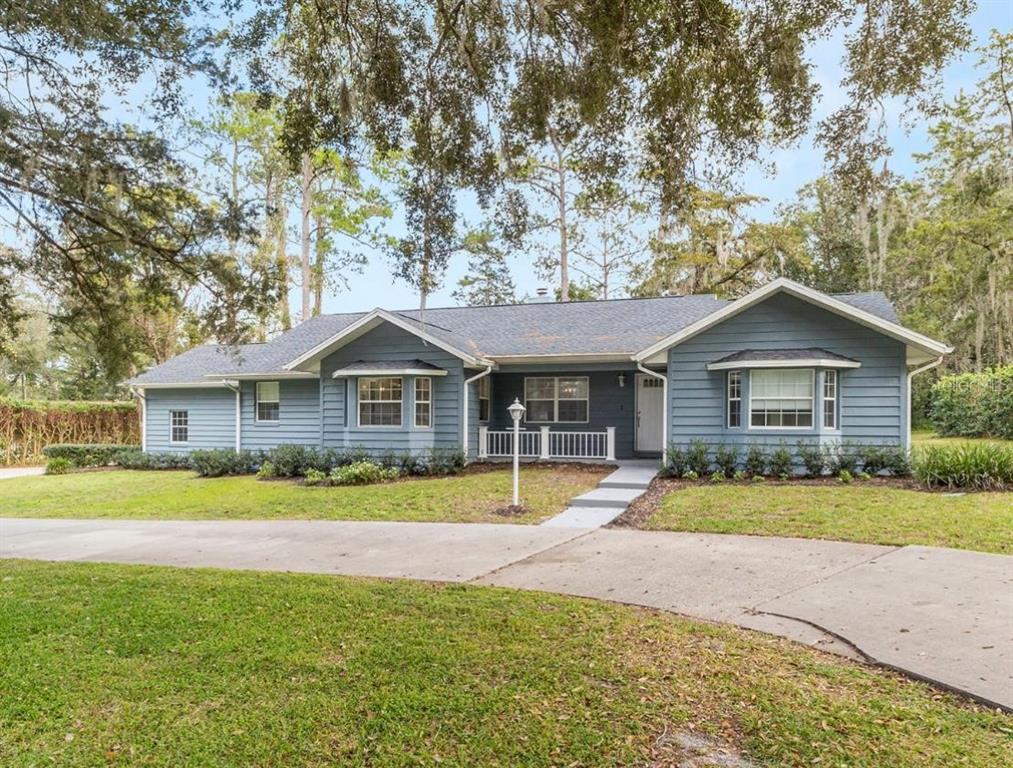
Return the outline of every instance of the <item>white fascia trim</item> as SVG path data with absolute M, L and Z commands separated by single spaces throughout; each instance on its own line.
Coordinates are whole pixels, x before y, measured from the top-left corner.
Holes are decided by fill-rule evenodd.
M 556 353 L 552 354 L 518 355 L 495 355 L 493 359 L 498 363 L 502 365 L 533 364 L 563 364 L 586 363 L 630 363 L 630 357 L 629 353 L 591 353 L 561 354 Z
M 386 321 L 461 359 L 467 364 L 473 366 L 483 366 L 490 365 L 489 361 L 475 357 L 424 332 L 410 323 L 383 309 L 377 308 L 282 367 L 287 370 L 291 370 L 312 359 L 337 343 L 342 339 L 353 334 L 376 320 Z
M 336 371 L 332 374 L 332 378 L 336 379 L 341 378 L 362 376 L 363 377 L 405 376 L 406 375 L 411 376 L 440 377 L 449 375 L 446 370 L 417 369 L 413 368 L 406 368 L 394 370 L 360 369 L 343 369 Z
M 140 391 L 148 390 L 173 389 L 197 389 L 220 388 L 228 388 L 227 384 L 223 381 L 207 381 L 205 382 L 160 383 L 144 383 L 132 385 Z
M 716 371 L 746 369 L 785 368 L 809 368 L 813 367 L 828 368 L 849 368 L 853 369 L 862 367 L 859 361 L 844 361 L 829 359 L 801 359 L 796 360 L 740 361 L 710 363 L 706 367 L 708 371 Z
M 778 278 L 717 311 L 635 354 L 633 360 L 642 361 L 683 341 L 739 313 L 774 294 L 782 291 L 882 332 L 887 335 L 939 355 L 951 353 L 953 348 L 928 337 L 848 304 L 840 300 L 785 278 Z
M 283 371 L 271 373 L 239 373 L 217 374 L 205 374 L 206 378 L 212 379 L 231 380 L 265 380 L 269 381 L 283 379 L 315 379 L 319 377 L 318 373 L 299 371 Z

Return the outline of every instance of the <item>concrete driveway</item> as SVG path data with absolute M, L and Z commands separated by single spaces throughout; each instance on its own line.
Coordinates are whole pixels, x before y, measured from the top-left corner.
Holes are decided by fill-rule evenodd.
M 45 473 L 45 467 L 0 467 L 0 480 L 10 479 L 27 476 L 42 475 Z
M 864 657 L 1013 710 L 1013 557 L 925 547 L 900 548 L 799 539 L 616 530 L 590 530 L 502 525 L 308 521 L 160 521 L 0 519 L 0 557 L 291 571 L 473 583 L 562 593 L 640 605 L 769 632 L 835 652 Z

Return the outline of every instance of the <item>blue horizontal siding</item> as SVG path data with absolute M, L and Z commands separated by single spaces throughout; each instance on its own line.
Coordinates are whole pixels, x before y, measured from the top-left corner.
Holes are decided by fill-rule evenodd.
M 227 389 L 209 389 L 147 390 L 145 413 L 146 447 L 149 452 L 188 452 L 196 449 L 235 448 L 235 393 Z M 184 410 L 188 412 L 189 428 L 189 439 L 186 445 L 170 444 L 170 414 L 171 410 Z
M 255 416 L 255 381 L 243 382 L 241 386 L 241 436 L 243 449 L 269 449 L 280 444 L 295 444 L 319 446 L 321 439 L 320 404 L 320 383 L 318 379 L 302 379 L 298 380 L 283 380 L 279 382 L 279 420 L 275 422 L 257 422 Z
M 712 444 L 750 444 L 775 445 L 784 442 L 791 446 L 800 441 L 826 443 L 845 441 L 885 444 L 900 444 L 905 433 L 905 348 L 902 343 L 852 321 L 798 299 L 780 293 L 670 349 L 669 356 L 670 441 L 683 446 L 698 438 Z M 749 427 L 749 371 L 743 370 L 742 428 L 726 428 L 725 372 L 708 372 L 706 364 L 743 349 L 775 349 L 821 347 L 860 361 L 861 368 L 839 370 L 840 430 L 823 430 L 821 423 L 822 370 L 816 377 L 815 425 L 810 429 L 761 430 Z

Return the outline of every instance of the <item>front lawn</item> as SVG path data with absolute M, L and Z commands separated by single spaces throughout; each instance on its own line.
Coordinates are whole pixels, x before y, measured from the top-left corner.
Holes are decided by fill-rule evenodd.
M 912 447 L 916 448 L 926 446 L 955 446 L 963 444 L 970 444 L 993 443 L 1010 445 L 1012 441 L 1004 440 L 1000 438 L 967 437 L 959 436 L 941 436 L 930 430 L 913 430 L 912 435 Z
M 594 488 L 601 477 L 612 469 L 594 466 L 559 465 L 521 467 L 521 495 L 529 513 L 505 517 L 494 512 L 511 502 L 511 473 L 508 467 L 471 472 L 451 477 L 408 480 L 373 486 L 317 488 L 304 486 L 292 481 L 260 481 L 253 477 L 197 478 L 190 472 L 115 470 L 3 480 L 0 498 L 0 516 L 39 517 L 171 519 L 314 519 L 537 523 L 562 511 L 571 498 Z
M 653 515 L 640 510 L 640 526 L 655 530 L 767 535 L 826 539 L 895 545 L 917 544 L 1013 554 L 1013 492 L 973 493 L 933 493 L 878 484 L 778 484 L 770 482 L 758 485 L 693 485 L 682 487 L 672 482 L 669 487 L 679 488 L 662 496 Z
M 286 574 L 3 561 L 0 570 L 0 764 L 7 766 L 329 766 L 333 765 L 554 766 L 681 765 L 689 745 L 726 760 L 740 752 L 766 765 L 905 766 L 1008 765 L 1013 758 L 1009 719 L 931 687 L 771 637 L 625 606 L 511 590 Z

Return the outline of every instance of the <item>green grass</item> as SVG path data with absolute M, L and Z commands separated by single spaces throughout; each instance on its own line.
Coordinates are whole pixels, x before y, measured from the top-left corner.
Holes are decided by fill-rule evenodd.
M 443 478 L 410 480 L 374 486 L 327 488 L 308 487 L 289 481 L 259 481 L 251 476 L 201 479 L 188 472 L 107 471 L 3 480 L 0 516 L 37 517 L 171 519 L 318 519 L 536 523 L 563 510 L 570 498 L 593 488 L 604 472 L 580 467 L 522 467 L 520 496 L 530 511 L 522 516 L 502 517 L 493 511 L 511 503 L 511 473 L 507 468 Z
M 950 446 L 962 444 L 977 444 L 986 443 L 1013 444 L 1013 441 L 1004 440 L 999 438 L 983 438 L 954 436 L 946 437 L 940 436 L 931 430 L 914 430 L 912 433 L 912 447 L 917 448 L 923 446 L 935 445 Z
M 869 484 L 835 485 L 779 485 L 768 483 L 761 485 L 690 486 L 666 494 L 657 512 L 644 524 L 650 529 L 802 537 L 897 545 L 917 544 L 1013 554 L 1013 492 L 1003 492 L 950 495 Z
M 1007 766 L 1013 758 L 1011 720 L 924 685 L 770 637 L 607 603 L 497 589 L 286 574 L 3 561 L 0 570 L 0 764 L 10 768 L 33 766 L 399 766 L 566 766 L 677 765 L 682 757 L 672 736 L 691 730 L 771 766 Z

